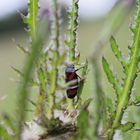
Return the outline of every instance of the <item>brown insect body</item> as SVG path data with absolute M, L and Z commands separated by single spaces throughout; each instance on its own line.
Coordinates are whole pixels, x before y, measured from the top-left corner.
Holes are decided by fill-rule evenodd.
M 67 97 L 72 99 L 73 98 L 77 95 L 78 89 L 78 83 L 79 85 L 78 78 L 79 77 L 76 73 L 76 69 L 75 71 L 74 65 L 70 65 L 66 68 L 65 72 L 65 76 L 66 78 L 65 79 L 66 83 L 74 81 L 73 82 L 71 85 L 70 84 L 66 91 L 67 93 Z

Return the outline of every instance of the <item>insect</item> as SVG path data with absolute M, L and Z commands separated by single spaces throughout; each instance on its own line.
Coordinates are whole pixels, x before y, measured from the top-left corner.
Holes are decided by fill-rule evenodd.
M 76 70 L 77 72 L 80 68 L 75 70 L 75 68 L 73 64 L 69 64 L 71 65 L 68 65 L 65 71 L 65 79 L 66 83 L 74 81 L 73 82 L 71 85 L 69 85 L 66 91 L 67 93 L 67 97 L 72 99 L 73 98 L 76 96 L 78 91 L 79 85 L 78 77 L 81 79 L 79 76 L 78 74 L 77 76 Z

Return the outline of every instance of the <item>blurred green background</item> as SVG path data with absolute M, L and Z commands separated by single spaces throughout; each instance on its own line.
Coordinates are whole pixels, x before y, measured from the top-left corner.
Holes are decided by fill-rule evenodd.
M 14 81 L 20 80 L 17 74 L 12 70 L 10 66 L 13 66 L 17 68 L 22 69 L 24 62 L 25 55 L 16 48 L 16 44 L 20 44 L 26 47 L 28 46 L 28 36 L 24 29 L 25 25 L 22 24 L 22 20 L 18 14 L 13 12 L 14 14 L 6 15 L 0 19 L 0 113 L 7 112 L 11 114 L 16 108 L 16 104 L 17 88 L 19 83 Z M 91 55 L 91 53 L 96 45 L 101 36 L 104 32 L 103 31 L 108 28 L 109 24 L 105 24 L 111 19 L 113 19 L 114 15 L 111 15 L 115 6 L 115 2 L 105 14 L 103 14 L 102 8 L 104 8 L 99 6 L 99 11 L 102 11 L 102 14 L 97 12 L 97 14 L 91 15 L 87 18 L 86 15 L 81 15 L 80 20 L 78 36 L 78 48 L 80 52 L 81 56 L 81 61 L 83 61 Z M 115 36 L 121 49 L 127 54 L 128 54 L 127 46 L 131 43 L 131 34 L 129 28 L 130 25 L 133 21 L 132 15 L 134 15 L 134 10 L 131 6 L 127 8 L 127 12 L 123 18 L 123 20 L 116 32 Z M 110 64 L 114 67 L 114 71 L 117 71 L 122 76 L 122 69 L 111 51 L 109 43 L 107 43 L 105 48 L 102 53 L 107 59 Z M 84 89 L 83 95 L 86 99 L 89 96 L 93 96 L 94 92 L 94 81 L 91 68 L 89 68 L 88 78 L 86 81 L 86 85 Z M 105 75 L 103 72 L 101 67 L 102 84 L 105 92 L 109 97 L 114 97 L 113 90 L 108 83 Z M 139 94 L 140 87 L 138 86 L 140 82 L 138 78 L 135 87 L 135 94 Z M 26 12 L 26 6 L 21 8 L 25 14 Z M 132 0 L 128 0 L 127 2 L 133 4 Z M 108 1 L 107 5 L 110 5 Z M 105 6 L 104 9 L 108 9 Z M 65 23 L 65 19 L 63 22 Z M 98 58 L 101 59 L 101 57 Z M 92 1 L 95 2 L 97 1 Z

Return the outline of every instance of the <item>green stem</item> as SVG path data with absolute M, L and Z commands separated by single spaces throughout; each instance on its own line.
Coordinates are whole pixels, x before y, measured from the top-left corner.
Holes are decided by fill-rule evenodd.
M 75 50 L 77 43 L 76 45 L 77 34 L 78 20 L 77 22 L 78 16 L 78 0 L 73 0 L 72 2 L 72 6 L 70 11 L 69 14 L 69 20 L 70 18 L 69 25 L 68 40 L 67 44 L 69 48 L 69 54 L 68 52 L 69 58 L 69 62 L 74 63 L 76 58 L 75 57 Z M 71 111 L 74 109 L 74 100 L 67 99 L 68 106 L 68 110 Z
M 47 115 L 48 113 L 48 117 L 49 119 L 53 117 L 54 115 L 53 113 L 55 101 L 55 95 L 54 95 L 56 90 L 57 82 L 58 71 L 57 64 L 59 56 L 58 50 L 59 48 L 60 43 L 59 42 L 59 38 L 60 34 L 59 29 L 59 23 L 58 8 L 57 0 L 53 0 L 52 3 L 53 1 L 53 16 L 54 14 L 53 18 L 52 33 L 53 41 L 54 49 L 53 54 L 52 67 L 50 83 L 51 83 L 50 88 L 50 92 L 48 97 L 49 109 Z
M 30 21 L 32 21 L 31 26 L 32 40 L 35 39 L 36 39 L 37 31 L 37 27 L 36 29 L 37 25 L 37 21 L 38 11 L 38 7 L 36 5 L 38 2 L 38 0 L 32 0 L 32 4 L 33 3 L 31 8 L 35 11 L 31 13 L 33 14 L 29 17 L 33 20 Z
M 42 42 L 39 38 L 34 44 L 33 42 L 31 53 L 28 58 L 25 64 L 24 72 L 25 70 L 24 76 L 22 81 L 23 81 L 22 85 L 20 87 L 19 91 L 19 95 L 18 99 L 19 97 L 18 106 L 19 104 L 18 109 L 18 119 L 19 117 L 18 122 L 18 140 L 20 140 L 20 136 L 22 131 L 22 125 L 26 117 L 26 113 L 25 111 L 27 108 L 27 99 L 29 95 L 27 87 L 28 87 L 28 82 L 30 79 L 31 74 L 35 63 L 35 61 L 36 63 L 40 55 L 40 50 L 42 47 L 41 42 Z
M 39 94 L 37 105 L 35 115 L 39 116 L 40 120 L 44 115 L 45 107 L 45 96 L 42 90 L 41 90 Z M 39 88 L 39 90 L 40 90 L 40 89 Z
M 50 92 L 48 96 L 48 99 L 49 109 L 47 113 L 49 119 L 53 118 L 54 114 L 53 110 L 54 112 L 55 98 L 56 85 L 57 81 L 57 71 L 58 70 L 54 69 L 51 74 L 51 83 Z
M 78 13 L 78 0 L 73 0 L 72 3 L 71 12 L 70 10 L 69 16 L 70 20 L 69 25 L 69 29 L 68 38 L 69 36 L 68 40 L 69 54 L 69 58 L 70 62 L 73 62 L 75 59 L 75 53 L 76 43 L 77 29 L 78 21 L 77 23 Z
M 40 55 L 40 51 L 43 45 L 42 44 L 43 40 L 42 35 L 38 35 L 37 32 L 37 24 L 38 6 L 38 0 L 29 0 L 28 16 L 24 18 L 25 23 L 28 24 L 29 28 L 29 32 L 31 36 L 31 52 L 25 64 L 24 72 L 24 76 L 22 80 L 22 83 L 19 88 L 18 103 L 18 115 L 17 113 L 18 119 L 18 126 L 17 139 L 20 140 L 23 128 L 23 123 L 25 120 L 27 113 L 24 111 L 26 110 L 28 105 L 27 100 L 29 95 L 28 90 L 28 83 L 30 79 L 35 62 L 36 64 Z M 43 32 L 42 34 L 44 35 Z
M 127 108 L 129 101 L 131 93 L 135 78 L 136 78 L 137 74 L 137 70 L 139 62 L 139 55 L 140 47 L 139 49 L 140 43 L 140 24 L 138 23 L 137 31 L 135 35 L 133 47 L 132 54 L 130 62 L 128 69 L 128 73 L 125 80 L 124 85 L 123 92 L 122 90 L 121 96 L 122 94 L 121 98 L 120 102 L 119 102 L 117 107 L 115 119 L 113 123 L 112 129 L 114 129 L 120 125 L 121 123 L 122 118 L 124 113 L 124 110 Z M 112 137 L 113 140 L 113 135 L 111 135 Z

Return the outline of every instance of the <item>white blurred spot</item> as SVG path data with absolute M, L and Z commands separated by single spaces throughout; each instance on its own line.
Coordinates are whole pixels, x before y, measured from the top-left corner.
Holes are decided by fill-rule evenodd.
M 118 0 L 79 0 L 79 14 L 81 18 L 88 19 L 97 18 L 105 16 L 112 8 L 117 1 Z M 71 4 L 71 1 L 73 0 L 62 0 L 64 3 Z
M 5 96 L 0 96 L 0 101 L 2 101 L 6 99 L 7 97 L 7 95 L 3 95 Z
M 102 17 L 106 15 L 111 9 L 113 7 L 117 0 L 79 0 L 79 14 L 81 18 L 85 19 L 89 19 Z M 0 5 L 1 12 L 0 13 L 0 18 L 2 18 L 7 15 L 17 11 L 18 10 L 26 5 L 27 5 L 27 0 L 1 0 Z M 44 7 L 48 7 L 48 1 L 50 5 L 50 2 L 52 1 L 48 0 L 40 0 L 42 5 L 42 3 L 44 3 L 43 5 Z M 59 3 L 71 4 L 71 1 L 73 0 L 58 0 L 61 2 Z
M 1 10 L 0 14 L 0 18 L 4 18 L 6 16 L 11 14 L 15 12 L 26 5 L 27 4 L 27 0 L 1 0 L 0 3 L 0 12 Z
M 33 121 L 31 122 L 26 122 L 26 127 L 25 125 L 21 138 L 22 136 L 22 140 L 39 140 L 40 136 L 41 135 L 45 133 L 45 129 L 44 129 L 35 122 Z

